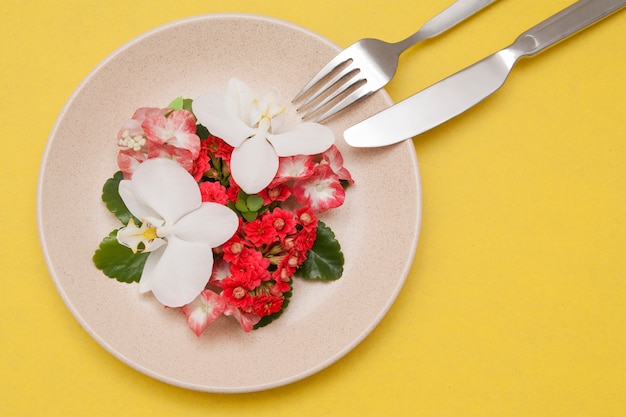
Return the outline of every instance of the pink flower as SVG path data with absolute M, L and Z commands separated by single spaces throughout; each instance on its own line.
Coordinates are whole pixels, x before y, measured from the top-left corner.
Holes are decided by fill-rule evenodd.
M 144 107 L 136 110 L 131 119 L 126 120 L 122 125 L 117 136 L 119 146 L 126 148 L 128 147 L 128 139 L 137 138 L 138 141 L 141 137 L 145 138 L 145 134 L 142 127 L 142 123 L 146 118 L 158 116 L 163 116 L 172 110 L 168 108 L 152 108 Z
M 230 264 L 225 261 L 223 257 L 218 257 L 215 261 L 209 283 L 215 285 L 219 286 L 221 281 L 226 277 L 230 276 Z
M 124 179 L 130 179 L 135 169 L 143 162 L 147 159 L 147 155 L 142 151 L 136 151 L 132 149 L 123 149 L 118 152 L 117 161 L 118 166 L 122 172 Z
M 292 189 L 293 194 L 300 204 L 310 206 L 312 210 L 319 213 L 342 205 L 345 199 L 345 192 L 337 176 L 328 165 L 321 164 L 316 166 L 312 176 L 302 181 L 297 182 Z
M 193 114 L 186 110 L 175 110 L 167 116 L 159 115 L 146 118 L 141 125 L 147 139 L 161 144 L 169 144 L 175 147 L 190 150 L 193 159 L 198 157 L 201 148 L 200 139 L 196 133 L 196 120 Z
M 244 313 L 239 309 L 231 305 L 227 305 L 227 307 L 223 314 L 227 316 L 232 316 L 238 321 L 242 328 L 245 332 L 249 332 L 253 329 L 254 325 L 258 323 L 261 317 L 250 313 Z
M 148 141 L 147 146 L 147 155 L 148 159 L 163 158 L 171 159 L 179 164 L 189 173 L 193 170 L 194 164 L 194 159 L 192 154 L 189 150 L 177 147 L 170 144 L 151 141 Z
M 332 170 L 338 176 L 339 180 L 346 180 L 349 184 L 353 184 L 354 182 L 349 171 L 343 166 L 343 158 L 340 152 L 336 146 L 332 145 L 329 149 L 322 154 L 322 164 L 327 164 Z
M 190 329 L 199 337 L 206 327 L 221 315 L 227 307 L 225 300 L 221 296 L 210 290 L 204 290 L 190 303 L 181 307 L 181 311 L 185 314 Z
M 279 160 L 278 170 L 275 178 L 269 186 L 271 188 L 290 180 L 301 180 L 310 177 L 313 173 L 315 166 L 313 156 L 307 155 L 295 155 L 297 156 L 281 157 Z

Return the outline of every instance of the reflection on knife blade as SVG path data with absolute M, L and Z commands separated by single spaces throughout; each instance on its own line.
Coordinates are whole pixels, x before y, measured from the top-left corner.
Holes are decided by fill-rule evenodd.
M 344 132 L 344 138 L 349 145 L 357 147 L 371 147 L 384 146 L 399 142 L 424 132 L 456 116 L 488 97 L 502 86 L 513 66 L 521 57 L 534 55 L 618 10 L 626 5 L 626 0 L 581 0 L 520 35 L 512 45 L 447 78 L 383 111 L 355 125 Z

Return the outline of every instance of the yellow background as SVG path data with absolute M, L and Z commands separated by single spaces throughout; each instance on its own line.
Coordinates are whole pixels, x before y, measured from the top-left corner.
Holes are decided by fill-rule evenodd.
M 626 82 L 626 10 L 536 57 L 519 62 L 503 89 L 462 116 L 415 139 L 423 183 L 423 224 L 416 257 L 405 287 L 387 316 L 366 340 L 339 362 L 311 377 L 288 386 L 252 394 L 220 395 L 189 391 L 158 382 L 122 364 L 87 335 L 63 304 L 45 267 L 38 240 L 35 207 L 38 169 L 47 137 L 64 103 L 88 72 L 115 49 L 141 33 L 177 19 L 204 13 L 244 12 L 268 15 L 300 24 L 344 46 L 366 36 L 396 41 L 410 34 L 452 1 L 448 0 L 360 1 L 127 1 L 10 1 L 0 4 L 1 166 L 0 245 L 0 415 L 5 416 L 594 416 L 626 416 Z M 502 0 L 459 27 L 406 53 L 388 92 L 397 101 L 511 43 L 518 34 L 570 4 L 571 0 Z

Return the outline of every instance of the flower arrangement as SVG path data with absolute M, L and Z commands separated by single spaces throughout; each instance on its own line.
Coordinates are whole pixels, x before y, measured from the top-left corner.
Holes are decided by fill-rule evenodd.
M 234 317 L 245 332 L 265 326 L 280 316 L 289 303 L 294 277 L 326 281 L 339 279 L 343 272 L 343 254 L 332 230 L 318 218 L 318 214 L 343 205 L 346 189 L 353 181 L 334 142 L 334 134 L 330 129 L 317 123 L 301 122 L 291 126 L 283 126 L 284 107 L 277 105 L 278 91 L 272 88 L 259 99 L 246 84 L 237 79 L 230 79 L 225 93 L 207 93 L 193 100 L 179 97 L 163 108 L 140 108 L 121 127 L 117 136 L 119 170 L 104 183 L 102 198 L 107 207 L 123 224 L 103 239 L 93 257 L 96 267 L 109 277 L 125 283 L 138 283 L 139 292 L 150 293 L 167 308 L 180 308 L 192 331 L 199 336 L 209 324 L 222 315 Z

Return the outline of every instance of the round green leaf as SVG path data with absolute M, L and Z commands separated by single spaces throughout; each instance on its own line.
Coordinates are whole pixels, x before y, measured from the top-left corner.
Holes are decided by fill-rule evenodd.
M 93 257 L 93 262 L 98 269 L 102 270 L 105 275 L 121 282 L 131 283 L 139 281 L 147 258 L 150 253 L 133 253 L 131 249 L 120 244 L 117 239 L 117 230 L 110 233 L 100 244 Z
M 341 251 L 340 245 L 331 229 L 325 225 L 322 221 L 318 221 L 316 240 L 307 255 L 307 259 L 302 264 L 297 273 L 304 278 L 322 280 L 326 281 L 339 279 L 343 273 L 344 257 Z
M 264 200 L 263 202 L 263 198 L 257 195 L 249 195 L 246 199 L 246 204 L 250 212 L 251 211 L 258 212 L 263 206 Z

